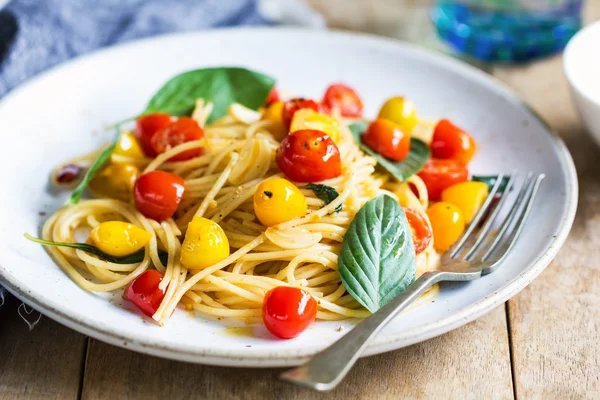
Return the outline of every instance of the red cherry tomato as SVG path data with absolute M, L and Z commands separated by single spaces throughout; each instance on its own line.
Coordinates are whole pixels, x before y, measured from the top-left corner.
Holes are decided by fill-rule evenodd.
M 432 157 L 440 159 L 453 159 L 465 165 L 471 160 L 476 150 L 476 143 L 472 136 L 448 120 L 444 119 L 439 121 L 435 128 L 431 145 Z
M 154 113 L 137 118 L 135 132 L 136 136 L 146 156 L 151 157 L 156 157 L 157 154 L 151 143 L 152 138 L 154 134 L 170 125 L 173 121 L 170 115 L 162 113 Z
M 429 245 L 431 241 L 432 237 L 432 231 L 429 225 L 421 214 L 412 209 L 408 208 L 404 208 L 405 213 L 412 232 L 412 235 L 416 254 L 418 254 L 426 249 Z
M 300 98 L 296 98 L 285 102 L 282 111 L 282 119 L 285 127 L 289 128 L 294 114 L 297 110 L 305 108 L 309 108 L 315 110 L 313 111 L 319 112 L 320 110 L 319 104 L 314 101 L 309 99 Z
M 362 116 L 363 106 L 362 100 L 355 90 L 350 87 L 343 84 L 331 84 L 326 91 L 322 101 L 323 105 L 328 109 L 338 109 L 343 117 L 358 117 Z
M 164 276 L 160 272 L 153 270 L 147 270 L 140 275 L 131 282 L 123 294 L 124 299 L 132 302 L 137 308 L 150 317 L 155 314 L 161 303 L 165 295 L 166 289 L 162 290 L 158 287 Z
M 303 290 L 292 287 L 280 286 L 274 288 L 267 293 L 264 299 L 263 308 L 263 320 L 266 327 L 271 333 L 280 338 L 287 339 L 294 338 L 307 329 L 316 318 L 317 308 L 317 302 L 310 294 Z
M 170 218 L 175 212 L 181 200 L 184 190 L 184 180 L 176 174 L 163 171 L 151 171 L 140 176 L 137 181 L 134 188 L 134 200 L 136 208 L 145 216 L 154 220 L 161 221 Z
M 383 119 L 377 119 L 371 123 L 362 137 L 362 141 L 373 150 L 386 157 L 396 161 L 401 161 L 407 157 L 410 149 L 410 136 L 404 133 L 399 126 L 391 121 Z
M 288 135 L 281 143 L 276 156 L 277 165 L 287 177 L 296 182 L 317 182 L 337 177 L 341 174 L 341 160 L 338 148 L 333 140 L 323 132 L 309 129 L 296 131 Z
M 417 174 L 424 182 L 428 190 L 429 199 L 436 201 L 441 199 L 441 194 L 443 190 L 455 184 L 466 181 L 468 178 L 468 171 L 466 167 L 457 161 L 451 160 L 430 159 L 425 164 L 422 170 Z
M 204 135 L 203 130 L 195 120 L 189 117 L 181 117 L 166 127 L 155 133 L 151 140 L 152 147 L 158 155 L 178 145 L 191 141 L 200 140 Z M 196 157 L 202 153 L 203 148 L 197 148 L 182 152 L 170 158 L 169 161 L 184 161 Z
M 278 91 L 276 87 L 273 87 L 270 92 L 265 102 L 265 106 L 267 106 L 275 102 L 280 101 L 280 96 Z

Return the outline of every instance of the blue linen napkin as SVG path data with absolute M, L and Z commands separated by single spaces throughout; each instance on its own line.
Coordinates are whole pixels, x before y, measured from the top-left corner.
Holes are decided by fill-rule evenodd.
M 129 40 L 171 32 L 189 31 L 217 27 L 244 25 L 262 25 L 270 23 L 259 14 L 257 0 L 52 0 L 13 0 L 0 14 L 0 98 L 20 83 L 51 66 L 98 48 Z
M 257 0 L 41 0 L 14 0 L 4 9 L 0 11 L 0 99 L 12 89 L 27 79 L 52 66 L 99 48 L 134 39 L 172 32 L 190 31 L 216 27 L 247 25 L 265 25 L 271 23 L 259 14 Z M 4 304 L 6 291 L 0 284 L 0 307 Z

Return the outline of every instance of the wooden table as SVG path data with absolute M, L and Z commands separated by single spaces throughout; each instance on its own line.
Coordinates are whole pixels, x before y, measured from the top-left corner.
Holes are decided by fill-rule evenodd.
M 342 384 L 332 392 L 324 394 L 298 388 L 276 380 L 279 370 L 219 368 L 175 362 L 135 353 L 88 338 L 44 317 L 31 333 L 17 314 L 18 301 L 12 297 L 0 310 L 0 399 L 26 398 L 95 399 L 143 398 L 294 399 L 332 398 L 337 399 L 359 398 L 380 399 L 415 398 L 529 398 L 556 398 L 565 399 L 600 398 L 600 232 L 600 148 L 585 134 L 569 98 L 567 85 L 561 69 L 561 57 L 556 57 L 524 67 L 496 68 L 491 73 L 512 87 L 542 115 L 565 140 L 575 160 L 580 180 L 580 202 L 572 233 L 556 259 L 539 278 L 517 296 L 480 319 L 440 337 L 397 351 L 361 360 Z M 586 14 L 588 20 L 600 18 L 600 0 L 588 0 Z M 377 0 L 381 5 L 380 15 L 394 0 Z M 338 1 L 310 0 L 326 8 Z M 359 7 L 357 12 L 371 17 Z

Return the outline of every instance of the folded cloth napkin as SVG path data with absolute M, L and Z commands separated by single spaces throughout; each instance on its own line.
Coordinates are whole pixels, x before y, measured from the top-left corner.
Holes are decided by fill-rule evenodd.
M 265 25 L 271 23 L 259 14 L 257 0 L 62 0 L 14 0 L 4 9 L 0 11 L 0 98 L 23 81 L 52 66 L 79 55 L 109 45 L 138 38 L 170 32 L 190 31 L 215 27 L 246 25 Z M 0 285 L 0 307 L 4 302 L 6 291 Z
M 258 0 L 58 0 L 13 0 L 0 14 L 0 98 L 21 82 L 51 66 L 98 48 L 125 41 L 170 32 L 189 31 L 217 27 L 244 25 L 262 25 L 270 23 L 258 11 Z

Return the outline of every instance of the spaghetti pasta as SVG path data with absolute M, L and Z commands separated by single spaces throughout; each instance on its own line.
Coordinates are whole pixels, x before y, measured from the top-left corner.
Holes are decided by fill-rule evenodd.
M 330 85 L 321 103 L 301 98 L 281 102 L 272 91 L 268 98 L 275 103 L 254 110 L 232 101 L 238 96 L 247 97 L 248 91 L 230 87 L 230 103 L 225 105 L 210 86 L 205 88 L 215 103 L 170 91 L 174 104 L 188 107 L 186 118 L 156 112 L 141 116 L 136 120 L 136 135 L 124 131 L 114 144 L 69 161 L 51 172 L 51 182 L 60 188 L 73 188 L 78 172 L 89 171 L 78 190 L 88 184 L 93 198 L 79 201 L 79 196 L 55 212 L 43 225 L 40 239 L 61 269 L 81 288 L 95 293 L 125 289 L 124 297 L 163 326 L 178 307 L 214 318 L 235 318 L 252 324 L 263 319 L 269 330 L 284 339 L 297 335 L 314 320 L 364 319 L 420 276 L 438 267 L 440 256 L 464 229 L 463 216 L 473 215 L 488 192 L 485 182 L 468 182 L 466 165 L 475 152 L 475 141 L 465 132 L 445 119 L 435 123 L 418 120 L 413 104 L 401 97 L 390 98 L 382 107 L 379 118 L 364 127 L 362 136 L 353 128 L 362 115 L 362 102 L 356 91 L 342 84 Z M 245 100 L 262 105 L 274 81 L 256 72 L 233 68 L 194 70 L 173 79 L 188 79 L 190 74 L 233 74 L 253 82 L 260 95 Z M 274 302 L 293 297 L 290 308 L 296 315 L 295 325 L 274 327 L 267 324 L 269 298 L 280 289 L 287 293 Z M 439 290 L 436 284 L 411 305 L 415 307 L 434 298 Z M 178 86 L 168 84 L 162 90 L 169 91 Z
M 175 173 L 184 179 L 185 191 L 179 208 L 173 218 L 160 223 L 145 217 L 133 205 L 112 199 L 85 200 L 76 205 L 63 207 L 45 222 L 42 234 L 44 239 L 59 242 L 75 242 L 75 232 L 93 228 L 105 220 L 124 220 L 152 233 L 143 261 L 133 264 L 119 264 L 101 260 L 80 250 L 53 248 L 48 249 L 61 268 L 81 287 L 90 291 L 111 291 L 124 287 L 148 268 L 153 267 L 165 275 L 159 287 L 166 290 L 165 297 L 153 318 L 161 324 L 165 323 L 178 304 L 215 317 L 229 317 L 253 321 L 261 315 L 262 300 L 267 291 L 277 286 L 286 285 L 303 288 L 318 300 L 319 308 L 316 318 L 328 320 L 348 318 L 363 318 L 369 315 L 346 291 L 337 272 L 337 255 L 346 230 L 356 213 L 365 202 L 384 192 L 396 197 L 402 205 L 417 210 L 426 216 L 427 191 L 419 177 L 414 176 L 404 183 L 393 182 L 388 176 L 375 172 L 376 161 L 361 152 L 344 124 L 338 145 L 342 159 L 342 174 L 338 177 L 321 182 L 339 191 L 339 196 L 326 206 L 311 190 L 302 189 L 308 205 L 308 215 L 266 228 L 254 220 L 252 198 L 257 187 L 262 181 L 283 176 L 274 163 L 278 143 L 263 119 L 247 122 L 228 115 L 205 127 L 205 139 L 181 144 L 145 163 L 145 171 L 162 170 Z M 202 270 L 188 270 L 181 265 L 179 254 L 187 225 L 194 216 L 204 216 L 221 225 L 234 252 L 221 262 Z M 417 258 L 417 276 L 435 267 L 437 260 L 432 242 Z M 173 156 L 204 145 L 210 149 L 205 154 L 187 161 L 169 162 Z M 212 107 L 210 103 L 199 102 L 193 114 L 203 125 Z M 164 266 L 159 255 L 159 248 L 168 253 L 168 263 Z M 435 288 L 423 296 L 423 302 L 435 294 Z M 414 194 L 408 184 L 416 186 L 418 194 Z M 340 204 L 343 211 L 333 213 Z M 115 162 L 129 161 L 120 157 Z

